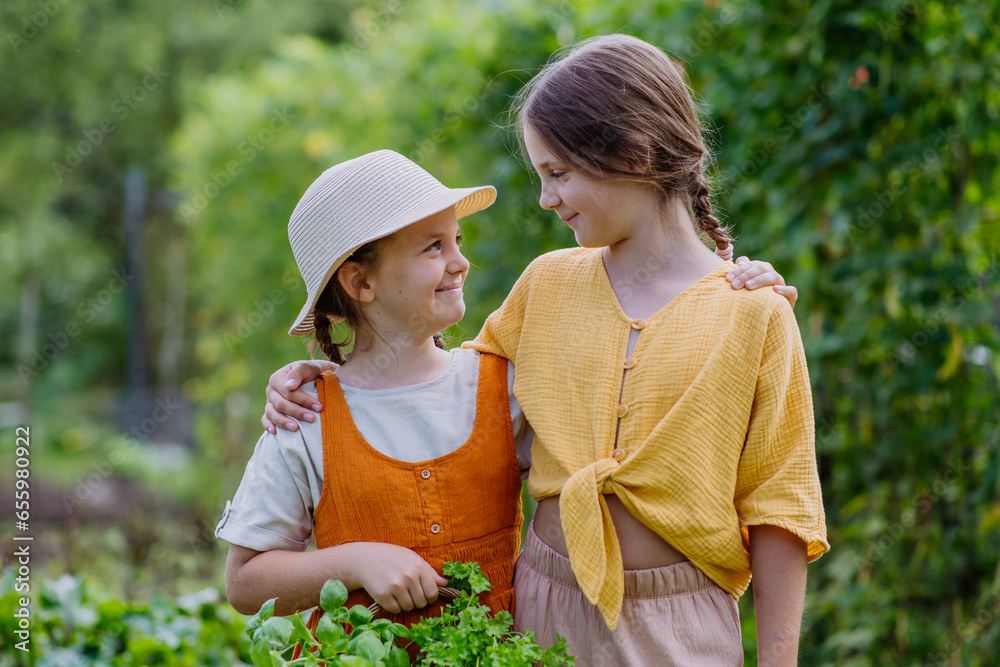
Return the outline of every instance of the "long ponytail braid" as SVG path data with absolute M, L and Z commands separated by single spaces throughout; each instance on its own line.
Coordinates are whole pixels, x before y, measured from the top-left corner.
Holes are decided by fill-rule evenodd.
M 687 180 L 687 193 L 690 199 L 692 213 L 698 228 L 712 240 L 718 250 L 724 250 L 731 242 L 728 228 L 721 225 L 719 221 L 712 213 L 711 190 L 702 170 L 699 169 L 690 173 Z

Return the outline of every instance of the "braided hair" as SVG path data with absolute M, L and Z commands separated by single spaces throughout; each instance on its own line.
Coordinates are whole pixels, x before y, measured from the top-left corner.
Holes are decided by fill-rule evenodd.
M 348 359 L 342 348 L 351 344 L 354 337 L 350 334 L 364 327 L 371 327 L 362 309 L 360 302 L 351 297 L 342 286 L 335 272 L 330 278 L 316 302 L 313 313 L 315 337 L 310 346 L 310 353 L 314 353 L 317 346 L 328 359 L 338 364 L 342 364 Z M 367 274 L 375 271 L 378 267 L 382 245 L 385 238 L 364 244 L 345 261 L 359 262 Z M 333 335 L 334 322 L 345 322 L 350 330 L 342 341 L 334 342 Z

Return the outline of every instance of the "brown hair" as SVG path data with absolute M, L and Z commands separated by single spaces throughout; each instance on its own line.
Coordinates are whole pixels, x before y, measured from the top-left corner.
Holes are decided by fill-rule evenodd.
M 629 35 L 612 35 L 585 40 L 549 62 L 515 97 L 512 111 L 522 152 L 525 156 L 524 129 L 529 126 L 555 155 L 586 176 L 603 180 L 635 180 L 653 184 L 665 200 L 683 196 L 697 225 L 721 250 L 730 242 L 729 232 L 712 213 L 711 190 L 704 171 L 708 154 L 694 100 L 681 66 L 657 47 Z
M 363 327 L 371 330 L 371 326 L 361 307 L 360 302 L 349 295 L 340 283 L 335 271 L 318 298 L 313 312 L 314 318 L 315 338 L 310 345 L 311 355 L 318 346 L 328 359 L 338 364 L 343 364 L 347 358 L 342 349 L 353 342 L 350 335 L 340 342 L 333 342 L 332 331 L 335 321 L 345 323 L 353 334 L 356 341 L 356 332 Z M 384 245 L 392 235 L 369 242 L 357 249 L 347 260 L 361 264 L 365 277 L 378 269 Z M 434 339 L 436 346 L 443 348 L 441 334 L 435 334 Z
M 334 321 L 342 321 L 355 333 L 361 328 L 370 326 L 359 302 L 348 294 L 341 284 L 335 270 L 317 300 L 314 309 L 315 340 L 310 344 L 310 354 L 318 346 L 327 358 L 336 363 L 343 364 L 346 358 L 341 348 L 351 343 L 351 335 L 340 342 L 334 342 L 331 334 Z M 346 260 L 360 263 L 366 276 L 377 269 L 383 244 L 389 236 L 368 243 L 360 247 Z

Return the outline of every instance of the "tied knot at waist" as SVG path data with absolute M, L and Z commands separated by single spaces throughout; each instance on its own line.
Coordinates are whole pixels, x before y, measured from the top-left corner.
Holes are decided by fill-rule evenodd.
M 560 497 L 561 520 L 571 566 L 581 589 L 590 601 L 600 609 L 608 627 L 614 631 L 617 625 L 624 594 L 624 572 L 619 541 L 604 495 L 616 492 L 618 485 L 612 476 L 622 465 L 612 458 L 602 458 L 576 471 L 564 484 Z
M 598 494 L 613 493 L 614 481 L 611 476 L 620 469 L 621 464 L 613 458 L 609 457 L 597 460 L 574 473 L 567 481 L 564 487 L 563 494 L 571 485 L 580 484 L 585 488 L 596 489 Z

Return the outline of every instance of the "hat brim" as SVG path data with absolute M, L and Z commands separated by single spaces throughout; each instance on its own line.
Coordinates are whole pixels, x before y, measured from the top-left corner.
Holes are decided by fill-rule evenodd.
M 479 187 L 447 189 L 440 197 L 428 201 L 393 222 L 382 236 L 370 239 L 352 248 L 334 261 L 315 291 L 309 293 L 305 303 L 288 333 L 293 336 L 309 336 L 315 331 L 314 310 L 316 302 L 330 280 L 342 264 L 359 248 L 367 243 L 389 235 L 419 221 L 454 206 L 457 220 L 489 207 L 496 201 L 496 189 L 492 186 L 477 186 Z

